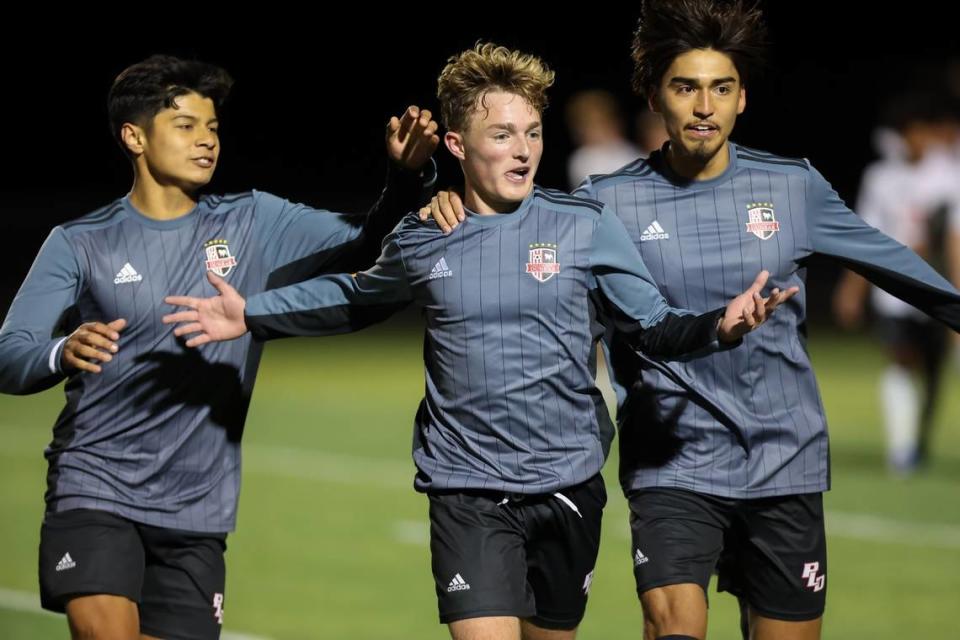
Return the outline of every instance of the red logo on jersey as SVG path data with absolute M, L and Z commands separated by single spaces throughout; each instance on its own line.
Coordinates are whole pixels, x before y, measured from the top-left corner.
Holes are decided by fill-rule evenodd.
M 779 230 L 780 226 L 778 221 L 776 221 L 772 203 L 752 203 L 748 205 L 748 213 L 750 222 L 746 223 L 746 230 L 762 240 L 770 239 Z
M 208 240 L 204 245 L 206 259 L 206 269 L 221 277 L 225 277 L 237 263 L 236 258 L 231 255 L 227 241 L 223 239 Z
M 545 282 L 560 272 L 560 265 L 557 261 L 557 245 L 545 243 L 538 243 L 529 245 L 529 261 L 526 265 L 526 273 L 530 274 L 536 279 L 541 282 Z

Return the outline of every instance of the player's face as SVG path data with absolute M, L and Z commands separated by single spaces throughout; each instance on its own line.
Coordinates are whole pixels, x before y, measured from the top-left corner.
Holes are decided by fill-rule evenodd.
M 462 133 L 449 132 L 445 138 L 448 148 L 461 162 L 466 182 L 467 205 L 480 213 L 510 212 L 531 192 L 535 175 L 543 152 L 541 115 L 520 95 L 492 90 L 484 95 Z
M 731 58 L 725 54 L 711 49 L 696 49 L 677 56 L 662 78 L 656 93 L 650 100 L 651 109 L 662 113 L 673 151 L 706 164 L 723 148 L 733 129 L 737 115 L 744 111 L 746 100 L 737 70 Z
M 143 130 L 142 159 L 154 180 L 162 185 L 175 185 L 191 192 L 205 185 L 212 179 L 219 153 L 218 123 L 214 104 L 212 100 L 195 93 L 189 93 L 174 99 L 176 108 L 166 108 L 157 113 L 149 127 Z

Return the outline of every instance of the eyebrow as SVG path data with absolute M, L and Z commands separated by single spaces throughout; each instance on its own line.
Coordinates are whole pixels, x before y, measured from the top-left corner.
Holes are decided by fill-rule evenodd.
M 688 84 L 696 86 L 702 86 L 699 80 L 695 78 L 679 77 L 674 77 L 668 82 L 671 84 Z M 710 84 L 714 86 L 722 84 L 737 82 L 737 78 L 730 76 L 732 77 L 725 77 L 712 80 Z
M 487 130 L 492 129 L 503 130 L 507 131 L 512 132 L 516 131 L 516 126 L 512 123 L 498 123 L 494 124 L 488 125 Z M 527 131 L 543 126 L 541 122 L 538 121 L 534 123 L 527 127 Z
M 180 114 L 173 117 L 174 120 L 179 119 L 187 119 L 195 122 L 200 120 L 195 116 L 187 114 Z M 215 117 L 207 121 L 208 124 L 215 123 L 219 123 L 218 119 Z

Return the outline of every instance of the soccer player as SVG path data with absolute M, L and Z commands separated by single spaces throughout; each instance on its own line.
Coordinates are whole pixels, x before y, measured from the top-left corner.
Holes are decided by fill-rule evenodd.
M 175 287 L 202 295 L 209 287 L 204 274 L 217 273 L 248 295 L 279 286 L 376 256 L 383 233 L 433 188 L 430 157 L 439 140 L 429 112 L 412 108 L 388 124 L 387 147 L 391 159 L 387 189 L 367 216 L 326 213 L 259 191 L 222 196 L 198 194 L 213 176 L 219 155 L 218 114 L 233 82 L 225 70 L 200 62 L 156 55 L 126 69 L 115 80 L 108 99 L 111 128 L 134 170 L 131 193 L 92 213 L 52 229 L 0 329 L 0 392 L 21 394 L 39 391 L 66 379 L 66 401 L 45 454 L 50 466 L 40 549 L 41 601 L 46 609 L 65 612 L 74 638 L 217 638 L 223 618 L 226 535 L 234 529 L 240 477 L 240 440 L 263 345 L 247 338 L 198 352 L 186 349 L 159 320 L 163 292 Z M 58 327 L 70 335 L 54 337 Z
M 857 210 L 864 220 L 915 251 L 943 273 L 947 269 L 946 240 L 950 234 L 949 211 L 960 204 L 960 191 L 957 187 L 960 167 L 954 152 L 957 139 L 957 125 L 942 95 L 925 91 L 913 91 L 898 96 L 887 106 L 882 128 L 876 134 L 883 158 L 867 168 L 861 184 Z M 889 362 L 881 377 L 878 401 L 883 410 L 888 468 L 897 475 L 909 475 L 926 462 L 948 342 L 944 327 L 905 302 L 882 290 L 872 288 L 866 279 L 848 271 L 838 285 L 835 294 L 834 314 L 840 325 L 848 329 L 858 328 L 862 323 L 867 298 L 871 296 L 879 333 Z
M 622 484 L 630 502 L 633 539 L 631 555 L 648 638 L 705 638 L 707 625 L 706 589 L 719 562 L 719 586 L 740 598 L 744 638 L 787 640 L 819 637 L 826 592 L 826 552 L 821 493 L 829 488 L 829 458 L 825 415 L 805 345 L 805 263 L 816 254 L 836 261 L 956 330 L 960 325 L 960 294 L 913 252 L 861 221 L 809 162 L 740 146 L 728 140 L 738 115 L 745 110 L 748 78 L 761 59 L 765 29 L 760 11 L 743 0 L 647 0 L 634 38 L 635 88 L 648 99 L 651 109 L 663 115 L 670 139 L 661 150 L 610 175 L 590 177 L 575 193 L 612 206 L 669 304 L 711 309 L 744 285 L 758 269 L 768 269 L 775 287 L 799 287 L 801 292 L 758 331 L 745 337 L 744 348 L 716 352 L 694 361 L 666 361 L 640 353 L 625 344 L 623 334 L 606 336 L 618 395 Z M 454 228 L 460 213 L 446 192 L 432 204 L 445 219 L 443 229 Z
M 697 316 L 666 306 L 618 218 L 604 205 L 535 186 L 534 180 L 543 149 L 541 116 L 554 74 L 536 57 L 486 43 L 451 58 L 438 79 L 438 95 L 446 125 L 445 146 L 461 163 L 466 185 L 467 220 L 450 236 L 410 214 L 388 238 L 375 268 L 355 275 L 327 276 L 244 299 L 233 287 L 212 276 L 220 297 L 172 296 L 168 301 L 191 309 L 169 314 L 164 321 L 184 323 L 174 332 L 194 335 L 185 344 L 197 346 L 250 333 L 264 339 L 288 335 L 319 335 L 356 329 L 413 300 L 426 310 L 425 366 L 426 392 L 415 422 L 416 489 L 429 495 L 432 563 L 441 619 L 456 640 L 572 639 L 584 612 L 599 542 L 601 513 L 606 497 L 600 471 L 614 433 L 602 399 L 595 385 L 595 346 L 605 323 L 616 323 L 632 346 L 664 358 L 736 341 L 797 290 L 775 290 L 766 302 L 759 297 L 766 273 L 724 308 Z

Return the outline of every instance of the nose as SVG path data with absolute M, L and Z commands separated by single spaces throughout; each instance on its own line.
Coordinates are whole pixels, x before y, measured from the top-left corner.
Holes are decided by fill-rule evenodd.
M 212 150 L 217 146 L 217 135 L 213 132 L 209 130 L 201 130 L 201 133 L 199 134 L 195 144 L 200 147 L 203 147 Z
M 701 119 L 706 119 L 713 115 L 714 111 L 712 104 L 710 92 L 708 91 L 701 91 L 698 96 L 694 106 L 694 115 Z
M 526 136 L 518 136 L 519 141 L 514 150 L 514 158 L 522 162 L 526 162 L 530 156 L 530 146 Z

